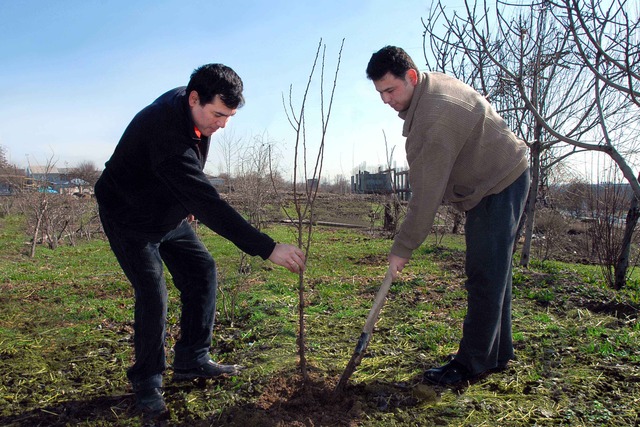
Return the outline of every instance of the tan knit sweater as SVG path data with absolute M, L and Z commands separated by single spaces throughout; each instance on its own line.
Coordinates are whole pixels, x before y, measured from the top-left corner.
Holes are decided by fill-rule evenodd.
M 415 88 L 410 107 L 398 115 L 405 120 L 403 134 L 406 138 L 406 153 L 409 166 L 409 179 L 413 195 L 409 203 L 407 215 L 392 246 L 391 253 L 404 258 L 409 258 L 414 250 L 419 247 L 429 234 L 439 205 L 444 201 L 450 202 L 459 210 L 468 211 L 479 203 L 485 196 L 498 193 L 515 181 L 528 168 L 527 147 L 507 126 L 505 122 L 484 98 L 472 88 L 459 80 L 440 73 L 421 73 Z

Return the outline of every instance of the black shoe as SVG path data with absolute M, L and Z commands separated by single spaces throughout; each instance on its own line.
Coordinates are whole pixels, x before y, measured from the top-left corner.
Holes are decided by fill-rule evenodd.
M 509 361 L 503 363 L 501 363 L 496 367 L 485 372 L 490 373 L 499 373 L 505 371 L 508 367 Z
M 136 402 L 136 408 L 145 415 L 156 417 L 164 414 L 167 410 L 164 400 L 159 388 L 151 388 L 149 389 L 140 390 L 135 392 Z
M 173 381 L 187 381 L 200 378 L 214 378 L 222 376 L 237 376 L 242 368 L 238 365 L 227 365 L 219 364 L 210 360 L 208 362 L 195 368 L 187 369 L 174 369 Z
M 470 373 L 468 369 L 454 359 L 440 367 L 427 370 L 423 375 L 424 380 L 433 384 L 447 386 L 456 384 L 472 380 L 476 377 Z

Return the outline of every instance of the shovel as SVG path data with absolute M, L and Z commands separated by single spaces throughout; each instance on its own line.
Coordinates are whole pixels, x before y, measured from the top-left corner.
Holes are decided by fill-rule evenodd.
M 353 372 L 360 363 L 371 338 L 372 332 L 392 282 L 393 276 L 391 269 L 388 269 L 383 282 L 377 293 L 372 307 L 369 312 L 365 325 L 357 343 L 353 354 L 344 371 L 334 391 L 334 395 L 341 393 Z

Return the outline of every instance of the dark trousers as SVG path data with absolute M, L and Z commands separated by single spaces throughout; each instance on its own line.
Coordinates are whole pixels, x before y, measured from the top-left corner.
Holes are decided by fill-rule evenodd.
M 487 196 L 475 207 L 467 212 L 465 228 L 466 246 L 466 284 L 468 303 L 467 312 L 463 325 L 463 333 L 456 359 L 470 370 L 472 374 L 478 374 L 505 364 L 514 357 L 511 316 L 512 282 L 512 256 L 518 225 L 523 211 L 529 188 L 530 179 L 528 169 L 514 183 L 498 194 Z
M 164 275 L 165 264 L 180 294 L 182 309 L 180 321 L 181 333 L 175 345 L 174 368 L 186 369 L 198 366 L 208 361 L 212 330 L 215 317 L 217 283 L 215 262 L 186 220 L 161 237 L 152 237 L 121 227 L 101 210 L 100 215 L 104 231 L 119 263 L 133 287 L 135 295 L 134 330 L 135 363 L 126 371 L 135 391 L 162 386 L 162 375 L 166 367 L 165 350 L 165 338 L 167 307 L 167 288 Z

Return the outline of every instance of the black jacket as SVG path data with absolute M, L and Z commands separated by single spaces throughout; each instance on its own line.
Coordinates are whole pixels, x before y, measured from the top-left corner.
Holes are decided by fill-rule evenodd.
M 275 247 L 273 239 L 253 227 L 220 196 L 203 172 L 210 141 L 209 137 L 197 138 L 184 86 L 167 92 L 137 114 L 126 129 L 95 187 L 95 192 L 99 207 L 106 215 L 123 228 L 148 236 L 151 240 L 159 238 L 174 228 L 190 214 L 215 232 L 231 241 L 244 252 L 267 259 Z

